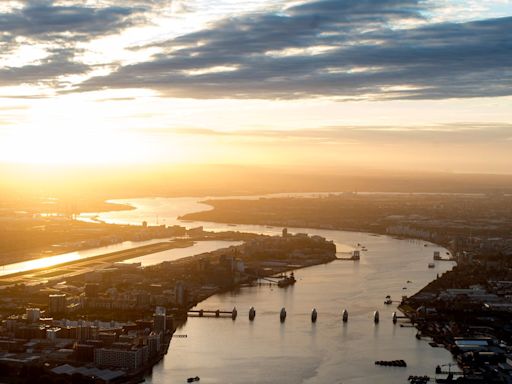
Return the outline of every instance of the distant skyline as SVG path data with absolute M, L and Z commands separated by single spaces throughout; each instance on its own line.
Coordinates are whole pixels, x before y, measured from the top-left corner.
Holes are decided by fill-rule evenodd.
M 336 166 L 475 173 L 512 173 L 512 0 L 467 1 L 453 0 L 331 0 L 302 1 L 270 0 L 167 1 L 117 0 L 58 1 L 46 0 L 14 1 L 0 1 L 0 163 L 59 164 L 214 163 Z

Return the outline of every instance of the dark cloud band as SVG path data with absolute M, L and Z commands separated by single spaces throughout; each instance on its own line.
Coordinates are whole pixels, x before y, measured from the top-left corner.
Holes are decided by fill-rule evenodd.
M 317 0 L 283 8 L 280 12 L 260 12 L 222 20 L 206 29 L 157 44 L 162 51 L 145 62 L 123 66 L 106 76 L 95 77 L 75 86 L 80 91 L 116 88 L 152 88 L 165 96 L 201 98 L 305 98 L 322 96 L 343 99 L 437 99 L 512 95 L 512 17 L 457 23 L 429 23 L 427 2 L 419 0 Z M 0 68 L 0 84 L 51 81 L 59 74 L 86 73 L 91 68 L 73 60 L 75 42 L 115 33 L 130 26 L 147 23 L 147 14 L 170 1 L 112 0 L 101 8 L 74 6 L 57 6 L 50 0 L 28 2 L 24 8 L 0 15 L 0 48 L 7 52 L 13 45 L 15 36 L 56 44 L 67 53 L 53 53 L 41 63 L 20 68 Z
M 422 1 L 405 0 L 324 1 L 310 2 L 283 10 L 280 14 L 255 14 L 222 21 L 209 29 L 163 43 L 164 53 L 153 57 L 151 61 L 124 67 L 108 76 L 92 79 L 84 84 L 81 89 L 144 87 L 155 89 L 168 96 L 206 98 L 297 98 L 321 96 L 387 99 L 434 99 L 456 97 L 499 96 L 512 94 L 512 40 L 510 36 L 512 17 L 463 23 L 420 24 L 403 29 L 406 22 L 425 20 L 425 5 Z M 325 50 L 312 54 L 319 47 Z

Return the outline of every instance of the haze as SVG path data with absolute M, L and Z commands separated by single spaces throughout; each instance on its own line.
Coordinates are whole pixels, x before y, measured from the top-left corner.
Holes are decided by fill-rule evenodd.
M 314 0 L 205 1 L 36 0 L 28 1 L 3 1 L 0 5 L 0 162 L 7 164 L 97 165 L 134 164 L 226 164 L 369 168 L 474 173 L 510 173 L 512 162 L 512 47 L 510 37 L 512 25 L 512 2 L 507 0 L 479 1 L 429 0 L 344 1 Z

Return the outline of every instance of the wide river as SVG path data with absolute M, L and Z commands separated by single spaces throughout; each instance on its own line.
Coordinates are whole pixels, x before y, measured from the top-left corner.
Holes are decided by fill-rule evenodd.
M 359 262 L 337 261 L 296 271 L 297 282 L 294 286 L 283 289 L 266 286 L 241 288 L 235 292 L 215 295 L 199 304 L 199 308 L 229 310 L 236 306 L 240 316 L 234 321 L 224 318 L 190 318 L 176 334 L 186 334 L 188 338 L 174 338 L 168 353 L 162 362 L 156 366 L 146 381 L 153 384 L 182 383 L 189 377 L 199 376 L 202 383 L 384 383 L 406 383 L 409 375 L 433 375 L 436 365 L 452 362 L 451 353 L 441 348 L 432 348 L 427 341 L 415 339 L 416 329 L 392 324 L 391 317 L 397 306 L 383 304 L 386 294 L 398 301 L 404 295 L 412 295 L 437 276 L 454 266 L 451 262 L 435 262 L 435 268 L 427 268 L 436 250 L 446 253 L 445 249 L 423 241 L 403 240 L 364 233 L 296 228 L 289 228 L 290 233 L 305 232 L 322 236 L 335 242 L 339 252 L 351 251 L 359 243 L 367 247 Z M 180 224 L 189 227 L 203 225 L 206 230 L 235 230 L 275 234 L 279 234 L 282 228 L 250 225 L 231 225 L 197 222 L 179 222 L 177 215 L 206 209 L 196 198 L 146 198 L 121 201 L 135 206 L 136 210 L 102 213 L 99 219 L 114 223 L 141 223 Z M 376 366 L 374 361 L 402 359 L 408 363 L 407 369 Z M 258 313 L 253 323 L 248 320 L 248 310 L 253 305 Z M 313 325 L 309 319 L 312 307 L 318 310 L 318 321 Z M 279 310 L 285 306 L 288 316 L 282 325 L 279 320 Z M 345 325 L 341 320 L 341 312 L 345 307 L 349 313 L 349 321 Z M 377 309 L 382 317 L 379 324 L 373 323 L 373 313 Z

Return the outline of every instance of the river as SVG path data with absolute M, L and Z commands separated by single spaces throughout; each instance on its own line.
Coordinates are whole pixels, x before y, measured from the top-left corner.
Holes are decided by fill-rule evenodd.
M 161 384 L 185 382 L 187 377 L 199 376 L 202 383 L 342 383 L 346 384 L 367 383 L 406 383 L 409 375 L 433 375 L 436 365 L 452 362 L 451 353 L 441 348 L 433 348 L 425 341 L 415 339 L 416 329 L 392 324 L 391 317 L 397 306 L 383 304 L 386 295 L 391 295 L 394 300 L 400 300 L 402 295 L 412 295 L 437 276 L 453 266 L 451 262 L 435 261 L 435 268 L 427 268 L 435 251 L 447 252 L 444 248 L 422 241 L 402 240 L 365 233 L 297 228 L 289 228 L 290 232 L 305 232 L 322 236 L 335 242 L 339 252 L 351 251 L 359 243 L 367 247 L 359 262 L 337 261 L 296 271 L 297 283 L 293 286 L 283 289 L 265 286 L 241 288 L 235 292 L 215 295 L 199 304 L 198 308 L 228 310 L 236 306 L 239 312 L 237 320 L 221 318 L 190 318 L 176 333 L 187 334 L 188 338 L 174 338 L 167 355 L 146 380 L 149 384 Z M 273 234 L 280 234 L 281 228 L 252 225 L 231 225 L 199 222 L 180 223 L 176 216 L 208 208 L 196 198 L 148 198 L 119 201 L 135 206 L 136 210 L 101 213 L 99 219 L 114 223 L 139 223 L 143 221 L 192 226 L 203 225 L 206 230 L 235 230 Z M 403 359 L 408 363 L 407 369 L 376 366 L 373 361 Z M 288 314 L 285 324 L 279 323 L 279 310 L 285 306 Z M 257 314 L 253 323 L 248 320 L 248 309 L 252 306 L 256 308 Z M 310 315 L 312 307 L 318 310 L 318 322 L 311 324 Z M 341 312 L 345 307 L 349 313 L 349 321 L 344 325 L 341 320 Z M 372 316 L 374 310 L 379 310 L 382 322 L 374 324 Z

